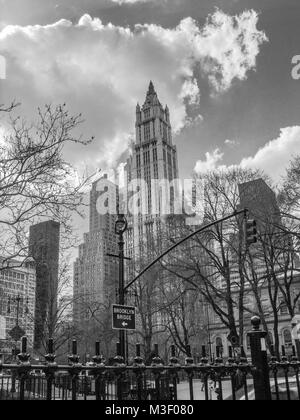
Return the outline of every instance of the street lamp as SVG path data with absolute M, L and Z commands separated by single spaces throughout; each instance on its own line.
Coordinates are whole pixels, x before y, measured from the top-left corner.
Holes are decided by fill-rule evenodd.
M 120 236 L 121 236 L 126 232 L 128 225 L 127 219 L 126 219 L 125 215 L 119 213 L 117 221 L 115 223 L 115 233 Z
M 17 306 L 16 311 L 16 327 L 20 326 L 19 325 L 20 306 L 20 303 L 24 301 L 24 298 L 21 297 L 19 293 L 16 297 L 8 297 L 8 302 L 7 313 L 10 314 L 11 312 L 11 302 L 16 303 Z M 27 296 L 26 301 L 25 314 L 27 315 L 29 312 L 28 306 L 29 304 L 29 300 Z
M 22 298 L 19 293 L 17 296 L 13 297 L 9 296 L 8 301 L 7 313 L 11 315 L 11 302 L 16 303 L 16 323 L 15 327 L 11 330 L 10 334 L 12 338 L 13 338 L 15 342 L 15 346 L 14 350 L 13 359 L 15 362 L 17 359 L 17 344 L 21 337 L 25 335 L 25 331 L 19 326 L 20 304 L 20 303 L 24 301 L 24 298 Z M 11 392 L 14 393 L 16 392 L 16 373 L 14 370 L 12 373 L 12 381 Z M 27 296 L 26 303 L 25 313 L 28 314 L 28 298 Z
M 118 237 L 118 243 L 119 251 L 117 256 L 119 260 L 119 291 L 118 295 L 119 295 L 118 303 L 123 306 L 125 303 L 125 294 L 124 271 L 124 259 L 129 259 L 124 256 L 124 244 L 125 246 L 124 238 L 124 234 L 128 227 L 128 223 L 126 218 L 124 214 L 118 214 L 118 217 L 115 223 L 115 232 Z M 125 359 L 126 348 L 125 347 L 125 331 L 121 329 L 119 333 L 120 349 L 120 356 Z M 107 254 L 110 256 L 115 256 L 111 254 Z

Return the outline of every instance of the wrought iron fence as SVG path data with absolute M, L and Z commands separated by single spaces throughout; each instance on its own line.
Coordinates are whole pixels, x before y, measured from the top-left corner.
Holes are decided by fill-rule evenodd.
M 261 345 L 265 334 L 260 328 L 259 319 L 254 319 L 253 330 L 250 334 L 251 354 L 251 362 L 247 358 L 242 348 L 239 357 L 235 357 L 232 352 L 226 361 L 221 358 L 219 352 L 214 362 L 209 361 L 204 348 L 200 363 L 195 363 L 192 357 L 188 357 L 182 366 L 175 355 L 175 349 L 173 345 L 169 364 L 165 365 L 159 356 L 157 347 L 151 366 L 146 366 L 140 355 L 140 348 L 138 344 L 133 365 L 125 365 L 122 357 L 116 356 L 112 366 L 108 366 L 100 355 L 100 345 L 96 342 L 96 354 L 93 360 L 93 364 L 88 366 L 80 364 L 77 352 L 77 342 L 73 341 L 73 354 L 69 356 L 67 365 L 56 365 L 52 339 L 43 365 L 34 365 L 30 363 L 30 356 L 27 352 L 27 338 L 22 338 L 22 350 L 18 357 L 18 364 L 0 364 L 0 400 L 123 400 L 168 401 L 191 400 L 249 400 L 262 399 L 285 400 L 300 400 L 299 370 L 300 363 L 296 356 L 295 351 L 290 359 L 284 353 L 279 361 L 274 357 L 268 357 Z

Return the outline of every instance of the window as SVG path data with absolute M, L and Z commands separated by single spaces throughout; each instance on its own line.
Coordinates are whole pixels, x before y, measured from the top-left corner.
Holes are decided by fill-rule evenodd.
M 137 168 L 140 168 L 141 164 L 141 161 L 139 153 L 136 157 L 137 164 Z
M 221 337 L 217 337 L 216 340 L 216 347 L 223 347 L 222 337 L 221 339 Z
M 145 141 L 149 141 L 151 137 L 150 124 L 151 123 L 147 123 L 146 125 L 145 123 L 144 130 L 144 137 Z
M 285 315 L 289 313 L 287 305 L 283 302 L 282 302 L 280 306 L 280 311 L 281 315 Z
M 283 331 L 283 337 L 284 345 L 288 347 L 291 347 L 293 343 L 292 339 L 292 335 L 290 330 L 287 329 Z
M 157 150 L 155 147 L 153 150 L 153 161 L 156 162 L 157 160 Z
M 168 129 L 165 123 L 163 126 L 163 138 L 166 142 L 168 139 Z

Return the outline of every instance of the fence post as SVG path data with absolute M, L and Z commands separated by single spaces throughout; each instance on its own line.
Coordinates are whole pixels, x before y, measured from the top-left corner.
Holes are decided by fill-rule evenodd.
M 53 339 L 50 338 L 48 342 L 48 352 L 45 356 L 46 364 L 47 362 L 47 367 L 44 372 L 45 372 L 46 376 L 47 383 L 46 400 L 51 401 L 52 399 L 52 391 L 53 383 L 55 386 L 55 370 L 52 368 L 55 368 L 56 364 L 55 362 L 56 356 L 54 352 L 54 343 Z M 54 385 L 54 400 L 56 396 L 55 394 L 56 392 Z
M 252 362 L 253 367 L 254 365 L 253 377 L 254 381 L 255 399 L 258 400 L 271 400 L 271 391 L 270 384 L 269 367 L 267 355 L 265 337 L 267 336 L 267 332 L 260 330 L 261 321 L 259 317 L 253 317 L 251 321 L 253 329 L 248 335 L 250 339 L 251 354 Z
M 78 381 L 79 375 L 81 371 L 81 366 L 79 362 L 80 358 L 78 354 L 77 353 L 77 341 L 73 339 L 72 346 L 72 355 L 68 356 L 69 362 L 71 365 L 69 371 L 71 375 L 71 386 L 72 400 L 75 401 L 77 400 L 78 385 Z

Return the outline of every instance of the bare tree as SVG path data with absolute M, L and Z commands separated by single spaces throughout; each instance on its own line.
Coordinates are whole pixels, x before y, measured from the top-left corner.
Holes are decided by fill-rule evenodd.
M 112 328 L 112 299 L 106 299 L 102 303 L 98 300 L 89 303 L 87 299 L 84 299 L 84 305 L 82 310 L 83 322 L 81 322 L 79 329 L 80 341 L 80 345 L 81 353 L 85 355 L 94 351 L 96 342 L 99 341 L 101 345 L 102 354 L 107 360 L 115 355 L 115 344 L 117 340 L 117 333 Z
M 86 141 L 75 135 L 82 121 L 81 115 L 71 116 L 64 105 L 55 107 L 48 105 L 38 111 L 37 121 L 33 123 L 28 123 L 19 117 L 13 117 L 12 113 L 13 105 L 6 108 L 2 107 L 2 111 L 6 111 L 10 116 L 9 125 L 6 130 L 6 135 L 0 145 L 0 228 L 1 236 L 0 255 L 5 257 L 2 268 L 12 259 L 19 259 L 26 258 L 28 254 L 28 247 L 27 238 L 29 226 L 39 221 L 50 218 L 60 222 L 67 234 L 71 229 L 71 220 L 70 213 L 75 212 L 81 214 L 81 207 L 84 197 L 83 188 L 87 183 L 87 179 L 80 179 L 73 167 L 67 161 L 64 156 L 64 149 L 67 144 L 76 143 L 80 146 L 88 145 L 91 140 Z
M 169 280 L 165 275 L 165 283 L 161 284 L 162 306 L 161 312 L 162 318 L 162 325 L 164 325 L 172 341 L 176 346 L 180 352 L 189 357 L 190 350 L 193 346 L 199 349 L 199 343 L 205 344 L 206 336 L 203 332 L 202 323 L 203 325 L 203 311 L 201 307 L 201 296 L 199 290 L 191 285 L 173 276 L 169 276 Z
M 161 296 L 159 284 L 161 280 L 161 275 L 157 267 L 152 268 L 154 269 L 148 271 L 141 279 L 137 281 L 134 287 L 134 299 L 137 310 L 137 329 L 134 335 L 139 338 L 137 340 L 143 344 L 145 360 L 150 362 L 153 351 L 153 345 L 168 339 L 164 335 L 166 329 L 162 322 L 161 316 L 164 303 Z
M 259 230 L 258 243 L 253 250 L 248 252 L 244 275 L 250 287 L 255 299 L 255 304 L 252 309 L 261 318 L 264 329 L 268 332 L 267 341 L 268 347 L 272 350 L 271 329 L 274 331 L 274 350 L 278 356 L 280 352 L 280 340 L 279 336 L 280 316 L 282 312 L 287 313 L 291 320 L 299 310 L 300 294 L 300 280 L 299 249 L 297 241 L 295 239 L 299 232 L 299 226 L 294 219 L 289 217 L 279 218 L 275 222 L 267 213 L 265 217 L 258 219 Z
M 283 212 L 289 217 L 293 216 L 295 218 L 299 220 L 300 200 L 300 156 L 296 156 L 290 163 L 290 165 L 287 169 L 286 174 L 283 180 L 283 184 L 280 190 L 279 195 L 279 199 Z
M 227 328 L 229 333 L 233 336 L 242 338 L 244 334 L 244 318 L 245 308 L 244 301 L 246 292 L 244 271 L 245 255 L 241 236 L 243 220 L 239 216 L 216 226 L 196 236 L 181 248 L 172 259 L 168 258 L 164 267 L 175 276 L 195 287 L 210 306 L 222 324 Z M 203 209 L 203 218 L 204 224 L 218 220 L 232 213 L 240 207 L 240 201 L 238 184 L 257 178 L 258 172 L 235 169 L 230 171 L 217 171 L 197 176 L 197 179 L 203 180 L 205 185 Z M 186 236 L 194 230 L 181 222 L 181 231 L 177 237 L 177 240 Z M 175 224 L 174 217 L 171 223 Z

